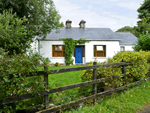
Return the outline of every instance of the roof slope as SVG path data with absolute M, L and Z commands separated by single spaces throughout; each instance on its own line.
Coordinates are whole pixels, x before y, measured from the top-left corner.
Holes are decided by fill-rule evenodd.
M 59 40 L 61 38 L 68 38 L 70 37 L 74 39 L 75 40 L 77 40 L 81 38 L 84 38 L 88 40 L 116 40 L 120 41 L 119 44 L 130 44 L 128 45 L 135 43 L 135 42 L 137 38 L 133 35 L 130 33 L 124 33 L 120 32 L 122 33 L 115 32 L 115 33 L 109 28 L 89 28 L 81 29 L 78 27 L 73 27 L 70 29 L 66 29 L 66 27 L 62 27 L 61 29 L 60 27 L 60 33 L 56 33 L 56 30 L 52 30 L 52 32 L 51 33 L 47 35 L 46 40 Z M 37 39 L 42 39 L 42 37 L 37 37 Z
M 129 32 L 114 32 L 113 36 L 114 34 L 114 37 L 117 36 L 117 38 L 121 39 L 119 43 L 120 44 L 124 44 L 127 45 L 125 44 L 129 45 L 136 44 L 136 43 L 138 40 L 138 38 L 131 33 Z

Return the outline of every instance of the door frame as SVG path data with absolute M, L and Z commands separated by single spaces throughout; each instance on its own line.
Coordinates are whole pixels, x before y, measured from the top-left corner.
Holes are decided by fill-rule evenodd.
M 74 53 L 73 57 L 74 55 L 74 59 L 75 57 L 75 49 L 78 48 L 82 48 L 82 65 L 84 63 L 86 58 L 85 53 L 85 45 L 75 45 Z M 76 64 L 77 64 L 76 62 L 75 64 L 75 60 L 74 61 L 75 65 Z M 84 56 L 84 60 L 83 58 Z

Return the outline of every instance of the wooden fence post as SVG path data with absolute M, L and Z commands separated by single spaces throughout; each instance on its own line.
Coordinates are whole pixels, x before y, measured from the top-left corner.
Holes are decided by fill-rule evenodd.
M 96 71 L 98 70 L 94 69 L 93 70 L 93 80 L 96 80 L 97 78 L 97 72 Z M 96 95 L 97 95 L 97 84 L 94 84 L 93 87 L 93 94 Z M 97 65 L 97 62 L 93 62 L 93 65 Z M 93 100 L 94 102 L 95 104 L 95 99 Z
M 44 74 L 44 81 L 46 82 L 45 86 L 45 90 L 49 89 L 48 88 L 48 74 L 46 74 L 48 73 Z M 49 100 L 48 95 L 45 95 L 45 108 L 47 109 L 49 105 Z M 44 67 L 44 70 L 46 70 L 46 67 Z
M 125 65 L 123 65 L 122 68 L 122 74 L 125 74 Z M 124 79 L 123 86 L 126 84 L 126 80 L 124 76 L 123 79 Z M 124 59 L 122 59 L 122 62 L 124 62 Z

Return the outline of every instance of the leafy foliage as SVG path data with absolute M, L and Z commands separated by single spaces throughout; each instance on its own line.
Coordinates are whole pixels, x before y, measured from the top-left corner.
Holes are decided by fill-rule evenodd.
M 123 27 L 117 30 L 116 32 L 131 32 L 132 33 L 133 28 L 129 26 L 124 26 L 126 27 Z
M 36 93 L 40 91 L 45 89 L 44 82 L 44 77 L 42 76 L 27 77 L 25 76 L 29 74 L 29 72 L 34 72 L 39 71 L 39 66 L 41 61 L 43 63 L 42 66 L 47 66 L 45 65 L 51 61 L 47 58 L 44 58 L 40 55 L 37 53 L 32 53 L 32 51 L 30 51 L 31 56 L 30 57 L 26 54 L 14 54 L 13 56 L 9 57 L 8 52 L 4 52 L 4 49 L 0 49 L 0 57 L 1 55 L 0 62 L 0 87 L 1 91 L 0 96 L 0 100 L 4 100 L 7 98 L 9 98 L 22 95 L 23 94 L 32 93 Z M 35 98 L 22 101 L 14 102 L 16 106 L 15 107 L 13 110 L 10 105 L 5 105 L 4 104 L 3 109 L 0 109 L 0 113 L 2 111 L 6 112 L 19 109 L 20 108 L 25 108 L 32 105 L 33 104 L 37 104 L 42 103 L 44 99 L 43 97 L 38 97 L 40 98 Z M 10 74 L 14 74 L 14 78 L 10 79 Z M 24 75 L 21 75 L 21 73 L 24 73 Z M 16 107 L 19 106 L 21 107 Z M 18 74 L 20 75 L 17 75 Z M 27 106 L 24 106 L 25 105 Z
M 134 36 L 139 37 L 141 35 L 140 28 L 137 26 L 132 27 L 128 26 L 124 26 L 126 27 L 123 27 L 117 30 L 116 32 L 129 32 L 133 34 Z
M 140 33 L 143 34 L 150 33 L 150 22 L 149 24 L 147 18 L 143 17 L 142 19 L 138 24 L 139 30 L 140 28 Z
M 134 51 L 140 51 L 141 50 L 146 51 L 150 51 L 150 35 L 148 34 L 144 34 L 146 35 L 141 35 L 138 39 L 137 45 L 134 46 L 136 47 L 133 47 Z
M 28 29 L 27 28 L 23 23 L 26 23 L 28 21 L 25 17 L 21 18 L 18 18 L 16 14 L 17 13 L 13 14 L 12 15 L 12 10 L 11 10 L 4 12 L 3 10 L 3 14 L 0 14 L 0 47 L 1 47 L 6 50 L 4 51 L 9 51 L 9 55 L 12 55 L 13 54 L 13 50 L 17 51 L 16 52 L 16 54 L 23 53 L 26 51 L 26 48 L 30 48 L 30 44 L 32 43 L 32 37 L 27 37 L 27 33 Z
M 127 51 L 123 52 L 119 52 L 112 57 L 114 58 L 108 58 L 106 62 L 98 63 L 97 64 L 97 65 L 106 64 L 121 62 L 122 62 L 122 59 L 124 59 L 124 62 L 136 62 L 132 65 L 129 65 L 125 67 L 126 71 L 125 70 L 125 74 L 129 74 L 129 77 L 126 78 L 127 82 L 133 82 L 145 77 L 148 72 L 149 67 L 150 69 L 150 64 L 147 63 L 147 59 L 149 59 L 150 57 L 150 52 L 141 51 L 137 52 L 133 51 Z M 117 79 L 113 79 L 112 76 L 120 76 L 122 73 L 121 68 L 122 70 L 122 66 L 118 66 L 114 67 L 110 66 L 110 67 L 99 68 L 95 69 L 97 70 L 97 79 L 109 77 L 111 78 L 111 80 L 97 84 L 98 93 L 104 91 L 108 89 L 109 90 L 113 88 L 119 87 L 123 85 L 123 79 L 121 78 Z M 82 82 L 93 80 L 93 69 L 87 69 L 89 70 L 85 70 L 83 74 L 80 75 Z M 89 91 L 86 93 L 81 95 L 84 96 L 89 96 L 93 94 L 94 93 L 90 91 L 93 90 L 93 85 L 87 85 L 89 86 L 80 87 L 78 88 L 78 92 L 84 92 Z M 91 63 L 87 65 L 93 65 L 92 61 Z M 105 86 L 107 86 L 107 88 L 102 88 Z
M 144 18 L 144 17 L 148 19 L 148 22 L 146 23 L 150 23 L 150 1 L 148 0 L 144 0 L 143 3 L 144 4 L 140 4 L 142 5 L 137 9 L 138 14 L 139 12 L 138 18 L 140 19 Z M 138 23 L 140 22 L 142 21 L 138 21 Z
M 0 93 L 0 100 L 5 100 L 6 98 L 10 98 L 24 94 L 29 93 L 36 93 L 40 91 L 45 89 L 44 80 L 44 76 L 39 76 L 27 77 L 25 76 L 29 74 L 29 72 L 35 72 L 39 71 L 39 67 L 43 62 L 42 66 L 44 67 L 44 71 L 47 72 L 48 69 L 47 64 L 51 61 L 47 58 L 44 58 L 40 55 L 38 53 L 34 53 L 30 50 L 30 55 L 29 57 L 26 53 L 25 55 L 27 49 L 30 49 L 30 44 L 32 43 L 35 36 L 45 36 L 45 38 L 48 33 L 50 33 L 52 29 L 56 29 L 57 31 L 55 32 L 58 32 L 58 27 L 64 27 L 63 23 L 59 23 L 60 17 L 58 13 L 55 8 L 52 0 L 26 0 L 22 1 L 18 0 L 10 0 L 4 1 L 6 0 L 1 0 L 0 3 L 0 39 L 0 88 L 2 93 Z M 18 109 L 22 108 L 26 108 L 33 105 L 43 103 L 44 99 L 43 95 L 42 97 L 38 97 L 15 102 L 1 106 L 0 107 L 0 112 L 13 112 Z M 10 78 L 10 74 L 14 74 L 14 78 Z M 24 75 L 20 74 L 24 72 Z M 12 8 L 11 10 L 8 8 Z
M 24 16 L 28 19 L 29 23 L 24 23 L 29 30 L 28 31 L 28 37 L 39 36 L 44 36 L 45 39 L 46 35 L 52 31 L 52 29 L 56 29 L 58 33 L 59 31 L 59 27 L 63 27 L 64 25 L 61 21 L 61 24 L 59 21 L 61 17 L 58 13 L 52 0 L 12 0 L 1 0 L 0 3 L 0 13 L 4 13 L 2 12 L 9 9 L 9 8 L 13 8 L 13 13 L 17 12 L 16 13 L 19 18 L 23 18 Z
M 144 0 L 143 3 L 144 4 L 140 4 L 142 5 L 137 9 L 137 11 L 139 14 L 138 13 L 138 18 L 141 20 L 137 22 L 139 29 L 141 34 L 145 34 L 148 30 L 148 33 L 150 33 L 150 27 L 149 29 L 150 25 L 150 1 L 148 0 Z
M 138 26 L 134 26 L 132 32 L 132 34 L 136 36 L 137 38 L 141 35 L 140 28 Z

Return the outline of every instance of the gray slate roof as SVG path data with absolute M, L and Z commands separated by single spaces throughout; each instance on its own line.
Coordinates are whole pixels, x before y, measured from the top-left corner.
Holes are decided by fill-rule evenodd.
M 118 40 L 119 42 L 119 44 L 124 44 L 131 45 L 135 43 L 136 43 L 137 39 L 137 37 L 136 37 L 130 33 L 127 32 L 127 33 L 122 32 L 118 33 L 119 32 L 114 32 L 109 28 L 89 28 L 81 29 L 78 27 L 73 27 L 70 29 L 66 29 L 66 27 L 62 27 L 64 28 L 60 28 L 60 33 L 56 33 L 56 30 L 52 30 L 52 32 L 51 33 L 47 35 L 46 40 L 59 40 L 61 38 L 70 38 L 68 37 L 75 39 L 73 40 L 77 40 L 81 38 L 84 38 L 88 40 Z M 36 38 L 40 40 L 43 37 L 38 37 Z
M 128 44 L 126 45 L 130 44 L 128 45 L 136 44 L 136 43 L 138 40 L 138 38 L 131 33 L 129 32 L 116 32 L 115 31 L 114 36 L 116 36 L 121 39 L 119 43 L 119 44 L 123 44 L 125 45 Z

